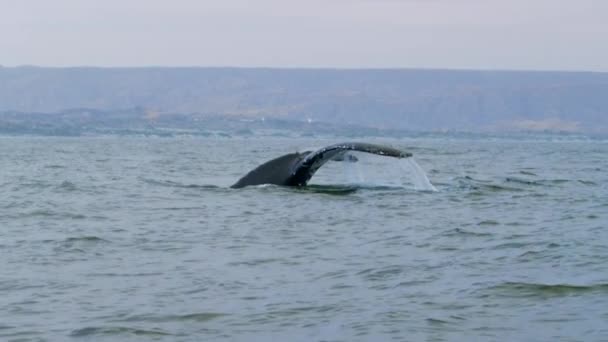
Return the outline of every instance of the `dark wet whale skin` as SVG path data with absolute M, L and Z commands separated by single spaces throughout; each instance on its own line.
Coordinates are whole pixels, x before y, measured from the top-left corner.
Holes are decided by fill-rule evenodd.
M 259 166 L 244 176 L 231 186 L 231 188 L 240 188 L 251 185 L 270 184 L 289 186 L 305 186 L 317 170 L 328 161 L 338 157 L 348 151 L 356 151 L 398 158 L 404 158 L 411 157 L 412 154 L 387 146 L 373 144 L 354 142 L 348 142 L 328 146 L 313 152 L 308 151 L 300 153 L 295 153 L 287 154 L 269 161 Z

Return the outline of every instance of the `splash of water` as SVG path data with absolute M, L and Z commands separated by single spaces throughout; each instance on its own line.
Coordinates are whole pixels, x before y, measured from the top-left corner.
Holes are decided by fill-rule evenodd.
M 434 192 L 438 191 L 431 183 L 426 174 L 413 157 L 406 158 L 397 160 L 393 158 L 376 159 L 375 163 L 366 163 L 365 158 L 370 156 L 362 155 L 358 157 L 360 161 L 355 163 L 345 162 L 341 163 L 343 166 L 343 176 L 347 179 L 349 184 L 376 186 L 382 185 L 392 187 L 412 187 L 417 191 L 427 191 Z M 367 183 L 367 175 L 373 175 L 371 183 Z M 371 169 L 366 169 L 366 165 L 369 168 L 371 164 Z M 374 156 L 369 157 L 374 159 Z M 397 161 L 397 166 L 394 162 Z
M 410 158 L 401 159 L 400 165 L 403 170 L 407 172 L 411 175 L 411 180 L 414 186 L 415 190 L 422 191 L 431 191 L 435 192 L 438 191 L 432 184 L 424 171 L 415 160 L 413 157 L 408 157 Z

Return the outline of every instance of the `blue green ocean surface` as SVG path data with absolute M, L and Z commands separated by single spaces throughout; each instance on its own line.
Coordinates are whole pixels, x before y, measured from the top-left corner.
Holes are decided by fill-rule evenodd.
M 357 163 L 328 162 L 304 189 L 264 185 L 231 190 L 229 186 L 256 165 L 283 154 L 351 140 L 339 137 L 145 137 L 123 136 L 87 137 L 0 137 L 0 341 L 422 341 L 608 341 L 608 144 L 605 140 L 546 136 L 446 136 L 355 139 L 390 145 L 414 153 L 415 162 L 361 154 Z M 419 165 L 437 191 L 424 183 L 424 174 L 415 167 Z

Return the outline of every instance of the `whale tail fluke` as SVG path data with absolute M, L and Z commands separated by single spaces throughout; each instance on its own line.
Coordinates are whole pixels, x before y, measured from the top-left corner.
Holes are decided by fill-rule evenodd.
M 270 184 L 290 186 L 305 186 L 317 170 L 327 162 L 334 159 L 341 159 L 347 151 L 356 151 L 397 158 L 404 158 L 411 157 L 412 154 L 387 146 L 364 143 L 353 142 L 349 143 L 342 143 L 328 146 L 313 152 L 293 153 L 287 154 L 269 161 L 259 166 L 244 176 L 231 186 L 233 188 L 240 188 L 251 185 Z

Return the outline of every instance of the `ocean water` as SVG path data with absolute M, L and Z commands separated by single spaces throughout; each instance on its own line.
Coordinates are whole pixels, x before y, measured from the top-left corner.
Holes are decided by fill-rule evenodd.
M 73 138 L 33 137 L 1 137 L 0 145 L 0 340 L 5 341 L 402 341 L 607 341 L 608 333 L 608 142 L 596 140 L 536 137 L 444 136 L 398 139 L 357 139 L 369 142 L 388 144 L 414 153 L 415 162 L 358 154 L 358 163 L 330 162 L 313 179 L 310 187 L 299 189 L 265 185 L 232 190 L 228 186 L 256 165 L 280 155 L 348 140 L 343 138 L 211 138 L 95 137 Z M 436 191 L 432 190 L 418 170 L 418 166 L 425 172 Z

